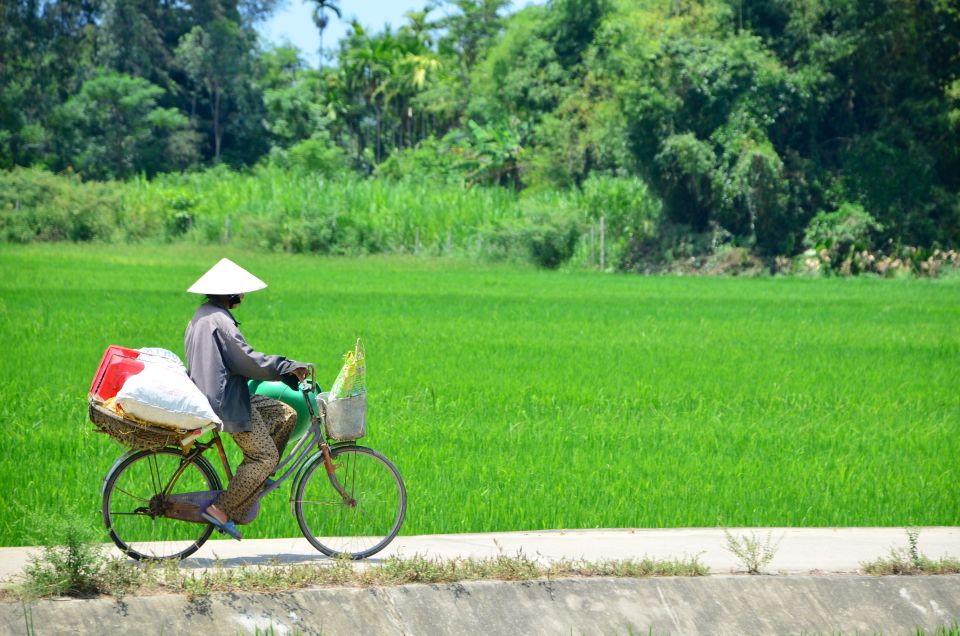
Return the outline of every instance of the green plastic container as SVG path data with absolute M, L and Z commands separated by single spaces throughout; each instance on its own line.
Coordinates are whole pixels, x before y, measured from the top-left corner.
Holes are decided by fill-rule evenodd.
M 279 400 L 295 409 L 297 413 L 297 423 L 290 437 L 290 441 L 295 441 L 301 438 L 310 425 L 310 414 L 302 392 L 293 390 L 281 381 L 274 381 L 248 380 L 248 385 L 251 395 L 261 395 Z M 316 409 L 316 395 L 312 390 L 309 394 Z

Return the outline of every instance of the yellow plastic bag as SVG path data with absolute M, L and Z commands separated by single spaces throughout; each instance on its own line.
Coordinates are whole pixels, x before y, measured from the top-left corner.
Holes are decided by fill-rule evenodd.
M 331 400 L 341 399 L 366 393 L 365 374 L 365 353 L 362 340 L 358 337 L 355 349 L 344 354 L 344 363 L 329 393 Z

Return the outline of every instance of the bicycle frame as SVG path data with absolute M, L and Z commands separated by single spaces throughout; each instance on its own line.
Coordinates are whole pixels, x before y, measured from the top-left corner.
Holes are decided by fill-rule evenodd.
M 333 557 L 365 558 L 382 550 L 400 531 L 406 512 L 406 492 L 400 472 L 385 456 L 352 440 L 338 441 L 337 411 L 329 411 L 326 400 L 312 394 L 320 392 L 312 372 L 310 378 L 299 385 L 309 417 L 307 428 L 289 451 L 275 467 L 276 480 L 264 485 L 247 502 L 248 513 L 233 520 L 238 524 L 252 523 L 260 513 L 260 500 L 291 479 L 290 509 L 307 541 L 323 554 Z M 128 555 L 139 560 L 183 559 L 197 551 L 216 527 L 200 515 L 223 493 L 223 473 L 231 480 L 235 478 L 219 431 L 214 430 L 205 441 L 194 440 L 193 447 L 181 448 L 174 446 L 130 451 L 122 456 L 107 473 L 101 492 L 103 520 L 115 544 Z M 215 447 L 224 471 L 220 472 L 205 454 Z M 188 524 L 170 524 L 167 520 L 184 521 Z M 298 398 L 297 408 L 304 413 Z
M 310 386 L 301 383 L 300 389 L 304 394 L 311 419 L 311 424 L 292 450 L 279 462 L 275 470 L 280 476 L 270 485 L 262 489 L 255 495 L 257 503 L 250 509 L 252 514 L 238 523 L 250 523 L 259 513 L 259 500 L 276 490 L 293 475 L 295 485 L 304 468 L 315 460 L 319 453 L 310 451 L 316 442 L 323 460 L 329 480 L 348 506 L 355 506 L 356 502 L 346 491 L 335 476 L 336 466 L 332 461 L 331 449 L 355 444 L 355 441 L 330 444 L 323 433 L 323 420 L 309 396 Z M 193 449 L 185 455 L 178 469 L 164 486 L 162 493 L 167 503 L 162 515 L 191 522 L 206 523 L 200 516 L 200 510 L 210 504 L 216 491 L 170 495 L 172 489 L 189 464 L 193 463 L 212 447 L 216 447 L 223 468 L 229 481 L 234 477 L 219 432 L 214 430 L 212 438 L 206 442 L 196 442 Z M 291 487 L 290 506 L 294 505 L 294 489 Z M 116 463 L 123 461 L 126 455 Z

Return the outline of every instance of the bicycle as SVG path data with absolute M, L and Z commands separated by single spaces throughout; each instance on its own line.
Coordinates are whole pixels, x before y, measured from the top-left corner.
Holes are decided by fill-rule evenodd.
M 406 510 L 406 489 L 399 471 L 385 456 L 354 441 L 337 441 L 330 437 L 328 404 L 320 393 L 315 407 L 311 394 L 319 394 L 314 378 L 299 385 L 311 417 L 308 429 L 275 469 L 276 481 L 263 487 L 248 515 L 237 524 L 248 524 L 258 516 L 260 500 L 292 477 L 290 504 L 303 536 L 321 553 L 336 558 L 364 559 L 377 553 L 393 540 L 403 524 Z M 197 551 L 211 535 L 215 527 L 199 516 L 223 489 L 220 477 L 204 453 L 215 447 L 228 480 L 233 476 L 219 432 L 215 429 L 207 442 L 195 441 L 188 453 L 173 445 L 153 450 L 132 450 L 121 456 L 105 476 L 102 492 L 102 517 L 111 538 L 120 550 L 136 560 L 182 560 Z M 315 478 L 319 471 L 327 479 Z

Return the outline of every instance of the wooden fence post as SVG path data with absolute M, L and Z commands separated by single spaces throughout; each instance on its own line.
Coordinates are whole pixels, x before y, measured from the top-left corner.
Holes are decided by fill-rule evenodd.
M 590 226 L 590 234 L 589 263 L 590 267 L 594 267 L 596 262 L 595 257 L 595 227 L 592 223 Z
M 601 215 L 600 222 L 600 266 L 601 270 L 605 270 L 605 217 Z

